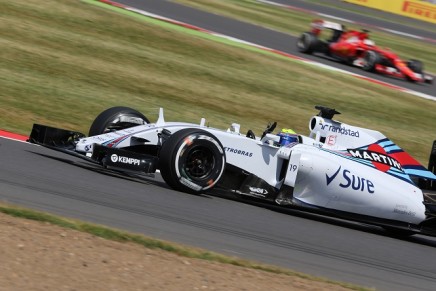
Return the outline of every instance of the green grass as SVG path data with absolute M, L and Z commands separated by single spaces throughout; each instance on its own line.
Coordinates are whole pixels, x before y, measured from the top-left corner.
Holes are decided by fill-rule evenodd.
M 77 1 L 61 0 L 22 0 L 12 1 L 0 0 L 1 14 L 0 27 L 2 51 L 0 57 L 0 128 L 28 135 L 34 122 L 80 131 L 87 133 L 92 120 L 102 111 L 111 106 L 121 105 L 133 107 L 144 113 L 152 121 L 156 120 L 159 106 L 165 108 L 166 120 L 197 122 L 204 116 L 210 126 L 226 128 L 233 122 L 241 123 L 243 131 L 251 129 L 259 135 L 269 121 L 277 121 L 280 127 L 290 127 L 307 135 L 309 118 L 316 112 L 313 107 L 320 104 L 333 107 L 344 113 L 338 118 L 345 122 L 382 131 L 423 163 L 427 162 L 430 144 L 435 137 L 434 119 L 436 110 L 436 103 L 353 78 L 273 55 L 221 41 L 215 38 L 168 25 L 156 25 L 156 21 L 146 21 Z
M 319 16 L 309 14 L 289 9 L 261 3 L 254 0 L 175 0 L 175 2 L 201 9 L 248 22 L 270 28 L 296 36 L 300 35 L 303 32 L 310 30 L 310 22 L 314 19 L 319 18 Z M 409 38 L 371 29 L 371 37 L 377 45 L 389 48 L 405 60 L 412 59 L 419 59 L 424 63 L 426 71 L 432 72 L 436 73 L 436 45 L 427 43 Z M 362 27 L 342 22 L 332 19 L 332 21 L 342 23 L 349 28 L 357 29 L 361 29 Z M 295 46 L 296 45 L 290 41 L 289 46 Z M 326 5 L 332 3 L 322 3 Z
M 91 234 L 98 237 L 123 243 L 134 243 L 150 249 L 158 249 L 173 253 L 180 256 L 222 263 L 274 273 L 297 277 L 313 281 L 323 282 L 344 287 L 353 290 L 372 290 L 363 287 L 316 277 L 297 272 L 291 270 L 241 259 L 234 257 L 227 256 L 197 248 L 193 248 L 174 243 L 151 238 L 138 234 L 131 233 L 103 226 L 65 218 L 47 213 L 10 205 L 0 204 L 0 212 L 15 217 L 49 223 L 50 224 Z

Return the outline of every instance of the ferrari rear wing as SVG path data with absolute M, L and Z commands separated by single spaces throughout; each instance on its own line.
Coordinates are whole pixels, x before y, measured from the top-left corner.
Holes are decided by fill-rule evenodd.
M 333 31 L 338 32 L 340 33 L 344 31 L 344 26 L 341 24 L 329 21 L 327 21 L 320 19 L 315 19 L 317 20 L 313 20 L 311 24 L 311 33 L 317 36 L 319 36 L 322 30 L 327 29 L 329 29 Z
M 325 28 L 334 30 L 343 31 L 343 25 L 338 23 L 333 22 L 319 19 L 315 19 L 317 20 L 313 20 L 311 24 L 311 27 L 315 29 L 323 29 Z

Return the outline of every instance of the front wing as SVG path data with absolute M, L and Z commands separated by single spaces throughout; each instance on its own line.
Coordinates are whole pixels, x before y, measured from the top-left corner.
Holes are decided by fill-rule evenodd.
M 126 172 L 155 173 L 158 163 L 158 158 L 154 156 L 116 148 L 111 148 L 94 143 L 92 155 L 88 155 L 75 151 L 75 147 L 80 138 L 86 137 L 85 135 L 79 132 L 71 131 L 38 124 L 34 124 L 28 142 L 41 145 L 42 146 L 69 154 L 91 162 L 99 164 L 105 168 L 115 170 Z

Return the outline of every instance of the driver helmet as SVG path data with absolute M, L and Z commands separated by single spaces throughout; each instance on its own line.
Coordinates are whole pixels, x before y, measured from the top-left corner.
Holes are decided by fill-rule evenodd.
M 298 136 L 295 131 L 291 129 L 283 128 L 279 134 L 278 132 L 278 136 L 280 136 L 280 138 L 279 142 L 280 146 L 285 146 L 291 143 L 298 143 L 299 141 Z
M 364 42 L 365 45 L 370 46 L 374 46 L 375 45 L 374 41 L 373 41 L 369 39 L 365 39 Z

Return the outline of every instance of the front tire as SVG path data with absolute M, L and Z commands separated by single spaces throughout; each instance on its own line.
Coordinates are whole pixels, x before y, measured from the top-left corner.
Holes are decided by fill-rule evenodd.
M 166 140 L 163 144 L 159 154 L 159 167 L 164 181 L 172 188 L 179 191 L 195 194 L 199 194 L 214 187 L 221 178 L 225 168 L 225 153 L 222 145 L 216 137 L 210 133 L 201 129 L 190 128 L 177 131 Z
M 144 124 L 150 123 L 149 121 L 143 114 L 136 110 L 128 107 L 117 106 L 108 109 L 99 114 L 94 121 L 91 126 L 89 132 L 89 136 L 93 136 L 98 135 L 109 132 L 114 131 L 120 130 Z
M 380 54 L 375 51 L 370 51 L 367 51 L 364 56 L 364 62 L 362 68 L 363 70 L 371 72 L 374 72 L 376 68 L 376 65 L 380 63 L 381 59 L 381 58 Z
M 423 74 L 423 67 L 424 67 L 422 62 L 418 60 L 409 60 L 407 63 L 407 65 L 414 73 Z

